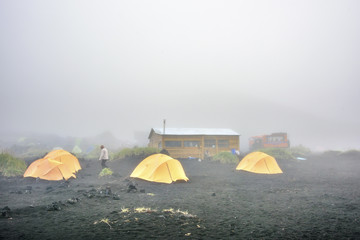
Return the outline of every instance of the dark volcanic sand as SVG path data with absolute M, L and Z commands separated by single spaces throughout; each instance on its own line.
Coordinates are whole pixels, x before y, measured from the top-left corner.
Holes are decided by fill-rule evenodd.
M 0 217 L 0 239 L 189 239 L 360 239 L 360 158 L 327 158 L 323 156 L 314 156 L 305 161 L 293 161 L 277 160 L 285 174 L 275 175 L 263 175 L 234 170 L 237 165 L 191 160 L 181 161 L 189 179 L 189 183 L 161 184 L 127 178 L 140 160 L 129 160 L 108 163 L 115 173 L 112 177 L 99 179 L 100 165 L 99 161 L 81 161 L 82 169 L 78 174 L 78 178 L 65 182 L 37 181 L 31 178 L 0 178 L 0 198 L 2 213 Z M 128 192 L 130 180 L 135 184 L 136 192 Z M 149 208 L 144 212 L 136 212 L 136 208 Z

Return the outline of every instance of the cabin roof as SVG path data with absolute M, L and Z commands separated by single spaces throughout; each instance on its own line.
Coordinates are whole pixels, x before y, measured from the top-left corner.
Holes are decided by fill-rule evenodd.
M 164 129 L 162 128 L 153 128 L 152 130 L 157 134 L 162 135 L 218 135 L 225 136 L 223 135 L 235 136 L 233 135 L 239 136 L 240 134 L 230 129 L 216 128 L 165 128 L 165 134 L 164 133 Z

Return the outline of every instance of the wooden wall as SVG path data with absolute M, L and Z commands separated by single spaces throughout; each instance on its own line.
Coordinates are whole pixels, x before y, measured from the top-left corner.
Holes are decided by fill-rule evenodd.
M 159 144 L 162 144 L 162 136 L 154 133 L 153 133 L 150 135 L 149 142 L 148 146 L 151 147 L 157 148 L 161 149 L 162 147 L 162 145 L 159 146 Z
M 163 136 L 157 134 L 153 132 L 150 137 L 149 146 L 150 147 L 160 148 L 158 149 L 165 148 L 169 153 L 171 157 L 178 158 L 187 158 L 191 157 L 196 158 L 205 159 L 206 155 L 211 157 L 220 152 L 227 151 L 231 151 L 232 149 L 239 150 L 239 136 L 190 136 L 168 135 Z M 166 144 L 170 142 L 174 144 L 181 142 L 179 146 L 170 146 Z M 198 145 L 194 145 L 195 141 Z

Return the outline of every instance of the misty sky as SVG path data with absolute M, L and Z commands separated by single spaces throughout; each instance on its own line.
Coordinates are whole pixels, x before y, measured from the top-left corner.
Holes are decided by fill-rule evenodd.
M 287 132 L 294 145 L 301 144 L 315 149 L 338 148 L 359 148 L 360 142 L 359 112 L 360 91 L 360 1 L 339 0 L 279 1 L 116 1 L 63 1 L 24 1 L 0 0 L 0 96 L 1 118 L 0 132 L 18 131 L 58 134 L 64 136 L 89 136 L 109 130 L 122 139 L 132 139 L 135 132 L 150 132 L 151 127 L 161 127 L 163 118 L 167 120 L 167 127 L 182 127 L 231 128 L 241 134 L 241 146 L 246 148 L 249 136 L 282 131 Z

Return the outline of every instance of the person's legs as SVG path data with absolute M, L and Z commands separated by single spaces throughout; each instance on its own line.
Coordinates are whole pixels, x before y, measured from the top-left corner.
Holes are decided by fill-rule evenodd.
M 102 168 L 107 168 L 106 163 L 107 160 L 103 159 L 102 158 L 101 163 Z

